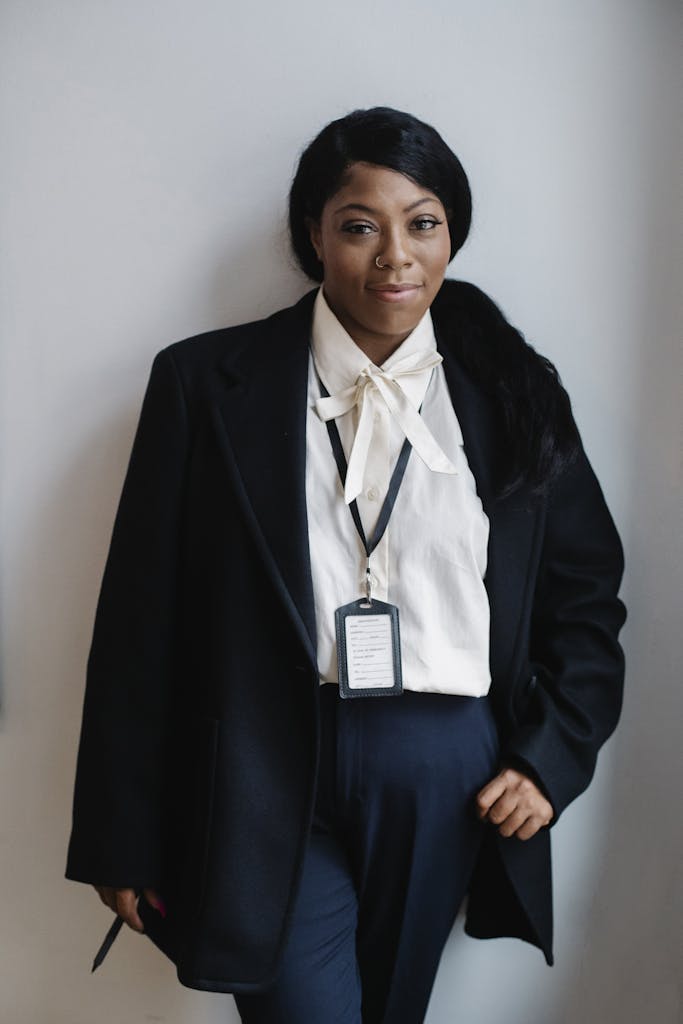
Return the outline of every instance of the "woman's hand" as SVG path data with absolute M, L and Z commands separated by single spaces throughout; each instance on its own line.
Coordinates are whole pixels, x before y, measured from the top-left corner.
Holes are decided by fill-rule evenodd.
M 541 827 L 549 824 L 554 815 L 553 807 L 533 781 L 527 775 L 507 766 L 478 793 L 476 800 L 479 819 L 489 821 L 498 827 L 499 834 L 507 838 L 513 835 L 522 840 L 530 839 Z
M 120 916 L 135 931 L 144 932 L 144 925 L 137 911 L 138 898 L 134 888 L 115 888 L 103 886 L 94 886 L 104 904 Z M 166 911 L 163 902 L 154 889 L 144 888 L 143 893 L 148 902 L 165 917 Z

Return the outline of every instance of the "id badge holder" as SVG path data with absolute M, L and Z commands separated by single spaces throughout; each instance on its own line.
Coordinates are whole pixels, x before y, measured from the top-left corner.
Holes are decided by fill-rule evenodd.
M 361 598 L 335 610 L 335 621 L 340 697 L 345 698 L 372 696 L 395 696 L 403 693 L 401 666 L 399 614 L 396 606 L 374 599 Z

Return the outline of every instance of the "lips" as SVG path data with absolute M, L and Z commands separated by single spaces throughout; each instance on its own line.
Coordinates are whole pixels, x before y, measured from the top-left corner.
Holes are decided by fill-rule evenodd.
M 387 283 L 383 283 L 369 286 L 370 290 L 381 291 L 400 291 L 417 288 L 419 285 L 413 283 L 406 282 L 402 283 L 395 283 L 391 284 Z
M 368 290 L 380 301 L 397 303 L 412 298 L 421 286 L 413 283 L 403 283 L 401 284 L 385 284 L 368 286 Z

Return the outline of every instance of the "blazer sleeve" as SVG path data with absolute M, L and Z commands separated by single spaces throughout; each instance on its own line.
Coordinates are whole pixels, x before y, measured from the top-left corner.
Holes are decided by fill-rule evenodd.
M 623 547 L 599 483 L 582 445 L 577 458 L 563 474 L 550 492 L 541 558 L 533 604 L 530 632 L 530 658 L 534 675 L 523 722 L 507 744 L 506 755 L 531 770 L 552 803 L 555 814 L 551 824 L 555 825 L 565 807 L 586 789 L 594 773 L 599 749 L 615 728 L 622 708 L 625 657 L 617 636 L 626 618 L 626 609 L 618 594 L 624 570 Z
M 99 595 L 88 661 L 73 801 L 73 814 L 65 878 L 100 885 L 141 887 L 158 884 L 162 862 L 165 767 L 168 751 L 174 625 L 178 595 L 179 539 L 188 434 L 186 405 L 178 372 L 170 352 L 165 348 L 154 357 L 116 515 Z

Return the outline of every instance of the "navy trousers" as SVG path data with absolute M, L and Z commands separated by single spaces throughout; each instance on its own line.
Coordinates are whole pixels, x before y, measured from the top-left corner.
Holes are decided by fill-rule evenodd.
M 409 691 L 395 697 L 341 698 L 336 684 L 321 686 L 321 760 L 314 818 L 291 930 L 276 981 L 266 992 L 234 995 L 243 1024 L 423 1024 L 440 958 L 470 880 L 485 825 L 475 816 L 474 795 L 496 773 L 499 749 L 497 731 L 488 699 Z

